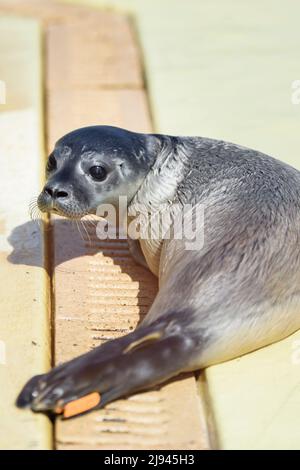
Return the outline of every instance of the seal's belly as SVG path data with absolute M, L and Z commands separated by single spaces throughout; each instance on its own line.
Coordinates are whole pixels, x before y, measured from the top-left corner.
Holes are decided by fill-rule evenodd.
M 281 340 L 296 332 L 300 327 L 300 299 L 299 297 L 292 299 L 287 299 L 285 303 L 271 307 L 266 311 L 260 312 L 258 308 L 257 315 L 251 319 L 245 318 L 235 322 L 219 325 L 221 334 L 216 336 L 217 339 L 208 346 L 201 356 L 201 361 L 198 366 L 204 367 L 230 360 L 269 345 Z

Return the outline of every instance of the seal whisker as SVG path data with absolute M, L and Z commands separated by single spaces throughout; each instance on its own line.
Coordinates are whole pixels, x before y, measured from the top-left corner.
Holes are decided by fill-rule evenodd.
M 93 234 L 96 234 L 97 225 L 98 221 L 89 219 L 85 219 L 85 220 L 92 228 Z
M 75 221 L 78 231 L 82 240 L 84 241 L 84 238 L 80 229 L 80 227 L 78 223 L 78 220 L 77 219 L 73 219 L 73 221 Z
M 80 220 L 80 222 L 87 236 L 89 243 L 90 247 L 92 245 L 90 237 L 86 227 L 84 221 Z
M 35 202 L 33 202 L 29 204 L 29 209 L 33 209 L 37 207 L 37 203 Z
M 37 207 L 34 207 L 30 212 L 30 217 L 32 221 L 38 224 L 38 226 L 41 226 L 44 220 L 42 214 Z
M 31 220 L 35 221 L 43 219 L 42 218 L 42 213 L 38 207 L 37 204 L 33 204 L 29 209 L 29 213 Z
M 97 226 L 97 222 L 99 222 L 95 219 L 89 218 L 84 219 L 89 223 L 95 227 Z

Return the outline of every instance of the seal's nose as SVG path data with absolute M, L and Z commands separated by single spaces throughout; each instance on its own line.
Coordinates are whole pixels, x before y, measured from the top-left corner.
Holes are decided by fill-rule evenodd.
M 45 192 L 53 199 L 57 199 L 66 198 L 68 197 L 68 193 L 67 192 L 60 189 L 59 187 L 55 186 L 46 186 L 44 189 Z

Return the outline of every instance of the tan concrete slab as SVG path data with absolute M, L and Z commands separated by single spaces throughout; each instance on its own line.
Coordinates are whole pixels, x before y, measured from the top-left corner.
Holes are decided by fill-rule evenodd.
M 150 273 L 135 265 L 129 254 L 126 242 L 114 242 L 100 243 L 90 226 L 86 226 L 91 240 L 82 241 L 75 225 L 56 219 L 54 226 L 55 297 L 56 327 L 55 339 L 56 349 L 56 363 L 62 362 L 103 342 L 132 330 L 147 311 L 154 297 L 157 287 L 156 281 Z M 56 432 L 58 449 L 93 448 L 101 449 L 162 448 L 208 448 L 208 442 L 201 403 L 196 389 L 194 376 L 190 375 L 160 389 L 116 402 L 105 409 L 70 421 L 57 421 Z M 93 123 L 113 124 L 141 131 L 149 131 L 151 127 L 145 92 L 142 88 L 136 90 L 126 87 L 116 90 L 113 80 L 107 90 L 95 90 L 91 80 L 84 86 L 84 76 L 77 81 L 67 75 L 62 88 L 65 66 L 61 66 L 60 55 L 48 54 L 48 81 L 49 125 L 48 132 L 51 142 L 72 128 Z M 64 59 L 70 66 L 70 70 L 77 70 L 76 59 L 86 56 L 84 50 L 78 53 L 66 48 Z M 71 39 L 76 37 L 76 30 L 66 28 L 61 38 L 68 42 L 68 30 L 71 36 L 69 44 L 77 50 L 79 44 Z M 62 26 L 49 29 L 49 51 L 52 42 L 59 44 L 56 35 Z M 89 42 L 84 40 L 85 28 L 80 28 L 82 49 Z M 106 57 L 105 51 L 103 62 L 98 61 L 105 77 Z M 127 48 L 128 36 L 124 35 L 123 49 Z M 82 236 L 86 237 L 86 231 L 80 226 Z M 49 71 L 55 69 L 55 75 Z
M 199 407 L 200 403 L 197 397 L 194 378 L 183 380 L 181 391 L 185 398 L 183 403 L 178 392 L 178 382 L 167 385 L 161 389 L 133 396 L 126 400 L 121 400 L 109 405 L 101 412 L 87 419 L 85 423 L 81 423 L 81 438 L 79 438 L 78 428 L 70 422 L 66 423 L 63 434 L 58 438 L 58 445 L 60 449 L 105 449 L 110 450 L 121 449 L 150 449 L 178 450 L 187 449 L 204 449 L 208 446 L 206 438 L 199 433 L 199 419 L 202 415 L 202 411 Z M 93 434 L 89 435 L 93 429 Z
M 41 63 L 41 37 L 38 23 L 31 20 L 0 17 L 0 77 L 6 84 L 6 104 L 0 104 L 0 158 L 1 166 L 0 183 L 2 194 L 0 201 L 0 369 L 1 406 L 0 449 L 47 449 L 51 447 L 51 432 L 50 423 L 46 417 L 17 409 L 14 402 L 22 386 L 31 376 L 48 370 L 50 363 L 48 280 L 45 268 L 45 244 L 43 231 L 29 219 L 28 206 L 30 199 L 38 192 L 41 182 L 41 167 L 44 154 L 43 149 Z
M 130 332 L 146 313 L 156 294 L 157 288 L 157 281 L 149 271 L 136 265 L 130 255 L 126 241 L 99 241 L 94 234 L 95 228 L 86 222 L 85 231 L 81 225 L 83 240 L 78 230 L 69 222 L 58 218 L 54 227 L 57 243 L 55 253 L 55 286 L 56 333 L 55 338 L 57 363 L 74 357 L 109 340 Z M 193 449 L 204 448 L 208 446 L 205 430 L 204 415 L 196 389 L 196 383 L 192 374 L 183 379 L 149 392 L 133 396 L 126 400 L 120 400 L 109 405 L 105 409 L 77 419 L 73 421 L 57 421 L 56 432 L 58 449 L 148 449 Z M 68 243 L 67 253 L 64 247 Z
M 300 383 L 299 379 L 300 357 L 300 331 L 285 340 L 240 358 L 206 370 L 207 383 L 215 418 L 218 425 L 218 439 L 220 447 L 226 449 L 300 449 L 300 431 L 299 427 L 300 405 Z
M 106 86 L 110 89 L 114 87 L 131 88 L 142 86 L 142 80 L 138 49 L 133 37 L 128 18 L 121 15 L 105 12 L 89 19 L 75 23 L 66 23 L 49 26 L 48 33 L 49 37 L 47 53 L 49 57 L 50 64 L 47 76 L 47 89 L 69 89 L 73 87 L 88 89 Z M 51 62 L 55 62 L 56 67 L 51 67 Z

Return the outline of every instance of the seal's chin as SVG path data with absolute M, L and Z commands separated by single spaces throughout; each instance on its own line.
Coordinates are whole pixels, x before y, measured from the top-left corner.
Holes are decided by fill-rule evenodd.
M 89 212 L 88 210 L 84 211 L 73 208 L 52 206 L 52 208 L 47 210 L 48 214 L 49 213 L 55 214 L 69 219 L 80 219 L 90 213 Z

